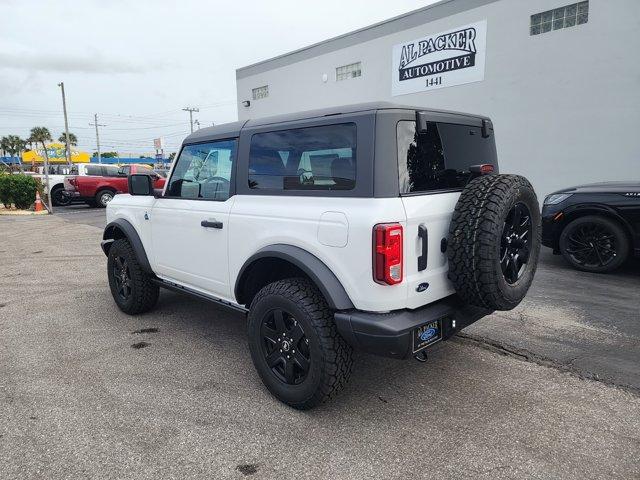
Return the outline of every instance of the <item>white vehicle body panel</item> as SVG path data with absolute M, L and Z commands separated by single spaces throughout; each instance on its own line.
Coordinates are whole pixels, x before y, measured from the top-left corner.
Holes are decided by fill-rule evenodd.
M 406 223 L 404 235 L 404 280 L 407 284 L 406 308 L 414 309 L 455 293 L 455 289 L 447 277 L 448 269 L 447 253 L 441 251 L 441 242 L 448 237 L 449 226 L 455 205 L 460 195 L 458 192 L 445 193 L 405 196 L 401 198 L 406 214 Z M 422 240 L 417 236 L 418 228 L 421 224 L 427 226 L 428 242 L 427 268 L 418 272 L 418 258 L 422 253 Z M 420 291 L 417 286 L 425 283 L 429 284 L 425 291 Z
M 414 309 L 455 293 L 447 277 L 448 266 L 445 253 L 441 252 L 440 243 L 447 236 L 449 221 L 459 193 L 396 198 L 328 198 L 236 195 L 224 202 L 161 198 L 146 196 L 117 195 L 107 206 L 107 223 L 119 217 L 130 222 L 138 232 L 153 270 L 161 278 L 234 303 L 234 288 L 237 277 L 246 261 L 262 248 L 277 244 L 284 244 L 299 247 L 319 258 L 338 278 L 356 308 L 360 310 L 379 312 L 408 308 Z M 372 230 L 377 223 L 401 223 L 404 230 L 404 281 L 393 286 L 377 284 L 373 279 Z M 417 258 L 421 253 L 421 241 L 417 234 L 419 224 L 427 225 L 429 238 L 427 270 L 417 271 Z M 215 220 L 223 222 L 223 229 L 204 228 L 200 224 L 201 220 Z M 417 286 L 425 282 L 430 285 L 425 291 L 418 291 Z
M 182 284 L 225 300 L 232 300 L 229 284 L 229 216 L 236 197 L 232 197 L 223 202 L 167 198 L 157 198 L 150 215 L 152 236 L 153 268 L 158 276 Z M 206 228 L 201 225 L 202 220 L 222 222 L 222 229 Z
M 337 277 L 356 308 L 369 311 L 384 311 L 405 308 L 407 282 L 392 286 L 374 283 L 372 267 L 372 236 L 373 226 L 378 223 L 405 223 L 404 209 L 400 198 L 391 199 L 328 197 L 252 196 L 238 195 L 230 219 L 230 276 L 232 289 L 236 278 L 245 262 L 260 249 L 276 244 L 292 245 L 303 249 L 320 259 Z M 326 217 L 327 212 L 335 212 L 347 220 L 347 242 L 344 247 L 324 245 L 319 239 L 319 234 L 322 230 L 321 218 Z M 332 226 L 333 231 L 343 227 Z

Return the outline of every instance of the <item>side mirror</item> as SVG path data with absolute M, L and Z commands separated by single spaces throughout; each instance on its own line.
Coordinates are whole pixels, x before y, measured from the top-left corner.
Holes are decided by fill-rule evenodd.
M 416 111 L 416 132 L 419 134 L 423 134 L 427 133 L 428 128 L 427 125 L 428 121 L 426 112 Z
M 146 174 L 133 174 L 128 177 L 128 190 L 131 195 L 140 195 L 145 196 L 154 195 L 153 180 L 151 176 Z

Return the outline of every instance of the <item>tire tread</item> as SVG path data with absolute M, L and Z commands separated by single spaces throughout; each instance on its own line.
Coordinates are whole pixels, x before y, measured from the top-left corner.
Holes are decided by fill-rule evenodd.
M 308 316 L 319 339 L 324 356 L 322 363 L 323 372 L 319 387 L 311 398 L 299 403 L 284 402 L 293 407 L 300 409 L 307 409 L 312 408 L 334 397 L 347 383 L 353 367 L 353 355 L 352 348 L 339 334 L 333 318 L 333 313 L 319 290 L 308 280 L 304 278 L 288 278 L 268 284 L 257 293 L 252 302 L 252 307 L 265 298 L 272 295 L 283 296 L 296 303 Z

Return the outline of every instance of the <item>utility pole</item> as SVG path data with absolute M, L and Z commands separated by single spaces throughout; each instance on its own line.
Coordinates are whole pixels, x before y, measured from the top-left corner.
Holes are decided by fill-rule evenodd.
M 98 157 L 98 163 L 101 164 L 101 153 L 100 149 L 99 132 L 98 127 L 101 126 L 106 126 L 106 125 L 98 123 L 98 117 L 97 113 L 95 114 L 94 115 L 94 123 L 89 123 L 89 125 L 94 126 L 95 126 L 96 136 L 97 151 Z
M 72 163 L 71 160 L 71 154 L 69 134 L 67 113 L 66 104 L 65 91 L 64 86 L 64 82 L 61 82 L 57 85 L 61 87 L 63 107 L 65 127 L 66 149 L 65 147 L 67 163 L 70 167 Z
M 51 184 L 49 180 L 49 160 L 48 153 L 43 139 L 42 143 L 44 156 L 44 169 L 46 186 L 47 198 L 49 213 L 53 214 L 53 208 L 51 194 L 51 190 L 50 186 Z M 36 145 L 37 147 L 37 142 Z
M 186 107 L 181 110 L 189 112 L 190 120 L 190 130 L 192 134 L 193 132 L 193 112 L 199 112 L 199 108 L 187 107 Z

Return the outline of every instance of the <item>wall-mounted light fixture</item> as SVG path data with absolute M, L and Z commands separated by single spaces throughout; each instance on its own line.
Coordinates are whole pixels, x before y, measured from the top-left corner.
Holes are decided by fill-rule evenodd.
M 249 100 L 244 100 L 243 102 L 242 100 L 242 105 L 245 107 L 249 107 L 251 103 Z

